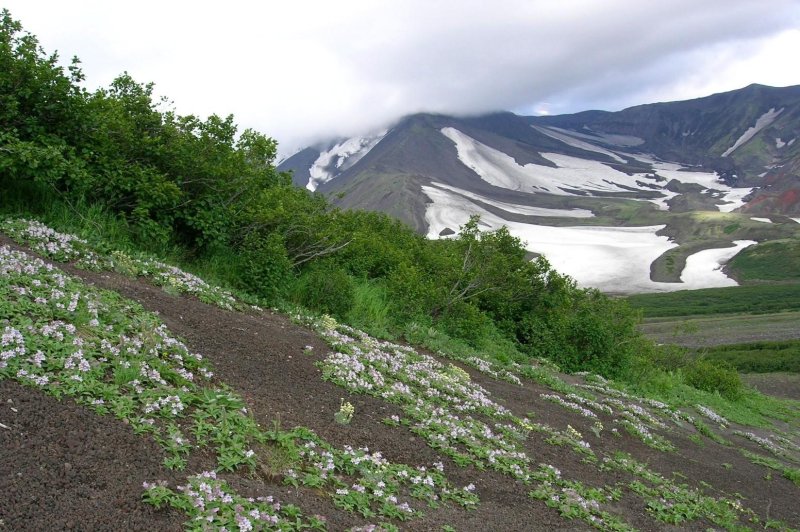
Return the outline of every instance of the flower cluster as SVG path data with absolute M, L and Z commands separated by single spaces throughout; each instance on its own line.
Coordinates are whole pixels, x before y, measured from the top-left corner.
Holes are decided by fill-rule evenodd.
M 552 402 L 588 418 L 596 419 L 597 415 L 595 412 L 581 405 L 576 402 L 567 400 L 557 394 L 549 393 L 551 394 L 540 394 L 540 397 L 548 401 Z M 602 407 L 606 405 L 598 405 Z M 610 408 L 606 406 L 606 408 L 610 410 Z
M 180 293 L 187 293 L 195 296 L 202 301 L 230 310 L 243 307 L 230 292 L 209 284 L 198 277 L 173 266 L 148 258 L 143 259 L 130 256 L 120 251 L 103 253 L 91 247 L 88 242 L 73 235 L 60 233 L 37 221 L 24 219 L 7 219 L 0 222 L 0 229 L 18 242 L 28 245 L 36 252 L 57 261 L 76 261 L 78 267 L 93 270 L 115 270 L 128 275 L 136 275 L 150 278 L 155 284 Z
M 337 423 L 344 424 L 349 424 L 353 417 L 355 410 L 354 406 L 350 402 L 346 402 L 342 399 L 340 407 L 338 411 L 334 416 Z
M 89 287 L 38 259 L 5 246 L 0 248 L 0 291 L 5 287 L 19 287 L 25 290 L 12 290 L 0 305 L 5 314 L 12 317 L 0 340 L 0 374 L 43 389 L 49 393 L 71 396 L 102 414 L 110 412 L 129 421 L 134 429 L 141 432 L 152 432 L 172 455 L 168 459 L 173 467 L 181 467 L 189 441 L 178 433 L 169 420 L 183 415 L 190 395 L 212 375 L 199 354 L 193 353 L 150 314 L 105 292 Z M 202 409 L 203 401 L 190 401 Z
M 27 244 L 36 252 L 59 261 L 69 261 L 81 259 L 96 260 L 96 256 L 91 252 L 87 241 L 72 235 L 60 233 L 37 221 L 25 219 L 11 219 L 0 222 L 0 229 L 18 242 Z
M 767 437 L 762 437 L 750 432 L 735 430 L 732 433 L 754 442 L 764 449 L 777 456 L 782 457 L 788 457 L 792 454 L 780 444 Z
M 241 467 L 257 468 L 260 460 L 255 448 L 273 439 L 293 438 L 284 432 L 266 433 L 248 415 L 243 400 L 228 390 L 211 387 L 208 379 L 213 375 L 200 355 L 192 352 L 153 315 L 116 296 L 88 286 L 36 258 L 0 246 L 0 293 L 11 294 L 0 302 L 0 312 L 13 318 L 4 323 L 0 340 L 0 375 L 42 387 L 48 393 L 71 396 L 102 414 L 111 413 L 129 422 L 136 432 L 150 433 L 166 452 L 165 465 L 182 470 L 190 453 L 201 447 L 211 447 L 216 453 L 219 469 L 233 471 Z M 343 507 L 356 511 L 361 508 L 349 507 L 356 496 L 367 495 L 377 512 L 390 517 L 409 518 L 420 514 L 408 500 L 400 501 L 401 493 L 433 504 L 451 500 L 470 508 L 479 500 L 472 492 L 450 486 L 439 467 L 420 470 L 387 462 L 377 454 L 359 450 L 329 450 L 334 463 L 327 480 L 337 489 L 348 489 L 348 497 L 333 496 Z M 256 518 L 252 508 L 239 512 L 237 505 L 248 508 L 233 492 L 220 486 L 208 492 L 213 478 L 190 480 L 187 488 L 173 492 L 160 485 L 152 486 L 150 500 L 160 493 L 164 501 L 181 509 L 194 508 L 216 512 L 209 527 L 224 522 L 241 529 L 273 522 L 277 513 L 262 509 Z M 300 482 L 314 484 L 314 476 L 323 477 L 309 454 L 299 462 Z M 352 417 L 352 409 L 343 403 L 343 413 Z M 375 481 L 391 472 L 398 477 Z M 328 445 L 316 438 L 317 446 Z M 213 517 L 205 512 L 201 519 Z M 213 520 L 225 514 L 223 521 Z M 191 506 L 180 502 L 192 500 Z
M 241 531 L 306 528 L 324 529 L 324 521 L 317 516 L 304 518 L 296 506 L 282 504 L 271 496 L 250 497 L 246 498 L 235 493 L 225 481 L 218 478 L 214 471 L 208 471 L 188 477 L 186 485 L 178 486 L 172 491 L 164 481 L 155 483 L 145 482 L 143 486 L 145 490 L 144 499 L 158 508 L 166 504 L 186 509 L 190 515 L 190 528 L 222 530 L 237 530 Z
M 540 464 L 539 468 L 533 475 L 539 482 L 538 486 L 528 495 L 535 499 L 543 500 L 547 506 L 557 509 L 562 516 L 569 519 L 581 519 L 589 525 L 601 530 L 629 531 L 636 530 L 619 517 L 603 509 L 603 505 L 619 499 L 622 495 L 618 489 L 588 488 L 578 481 L 564 479 L 558 469 L 549 464 Z
M 729 424 L 728 420 L 721 416 L 717 414 L 709 408 L 699 404 L 694 406 L 702 415 L 718 424 L 722 429 L 726 428 Z
M 296 486 L 301 485 L 316 488 L 329 487 L 336 505 L 346 510 L 360 513 L 365 517 L 380 516 L 405 520 L 421 515 L 421 511 L 413 506 L 410 500 L 401 500 L 407 496 L 425 501 L 429 506 L 436 506 L 442 502 L 451 501 L 471 509 L 479 502 L 472 485 L 459 489 L 454 487 L 444 475 L 444 465 L 439 461 L 430 467 L 422 466 L 416 467 L 388 462 L 380 452 L 373 452 L 366 448 L 355 449 L 349 446 L 339 449 L 325 442 L 310 431 L 296 429 L 293 434 L 302 463 L 300 469 L 291 469 L 285 473 L 284 482 Z
M 523 421 L 492 400 L 486 390 L 471 381 L 463 370 L 454 371 L 455 366 L 442 364 L 430 356 L 418 353 L 412 348 L 372 338 L 362 332 L 343 326 L 328 329 L 323 321 L 317 325 L 321 333 L 337 351 L 327 356 L 321 364 L 324 377 L 356 393 L 368 393 L 401 406 L 406 417 L 402 422 L 422 437 L 434 448 L 454 458 L 457 462 L 488 466 L 524 480 L 528 478 L 528 458 L 520 446 L 520 435 L 526 432 Z M 479 419 L 476 414 L 486 415 L 500 422 L 509 422 L 520 429 L 516 431 L 502 427 L 496 431 Z

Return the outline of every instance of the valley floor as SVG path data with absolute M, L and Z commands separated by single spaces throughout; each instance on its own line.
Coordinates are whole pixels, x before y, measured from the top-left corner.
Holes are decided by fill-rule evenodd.
M 680 345 L 688 347 L 707 347 L 728 344 L 736 344 L 769 340 L 774 341 L 800 339 L 800 312 L 780 312 L 765 314 L 730 314 L 718 316 L 706 316 L 702 315 L 654 318 L 645 318 L 639 329 L 659 343 Z
M 770 395 L 797 400 L 800 400 L 800 375 L 793 373 L 764 373 L 758 374 L 752 373 L 750 374 L 743 374 L 742 378 L 745 383 L 757 389 L 763 393 Z

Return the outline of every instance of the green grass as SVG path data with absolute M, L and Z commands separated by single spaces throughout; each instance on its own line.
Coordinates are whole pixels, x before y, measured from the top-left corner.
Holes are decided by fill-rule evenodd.
M 779 472 L 783 477 L 793 482 L 796 486 L 800 487 L 800 468 L 785 465 L 774 458 L 747 451 L 748 450 L 741 449 L 742 454 L 755 464 L 764 466 Z
M 73 203 L 58 197 L 38 183 L 22 182 L 3 191 L 4 196 L 0 206 L 0 218 L 11 217 L 33 218 L 60 231 L 81 237 L 103 250 L 113 249 L 127 252 L 144 251 L 157 256 L 161 259 L 173 262 L 184 255 L 175 247 L 156 246 L 151 242 L 136 241 L 133 229 L 122 216 L 116 215 L 97 203 L 92 204 L 84 202 Z M 0 180 L 0 186 L 5 185 Z
M 772 426 L 774 420 L 796 424 L 800 410 L 800 401 L 779 399 L 746 389 L 735 401 L 722 396 L 718 393 L 702 391 L 685 384 L 681 372 L 668 372 L 658 371 L 647 379 L 629 386 L 630 390 L 641 395 L 664 402 L 676 408 L 687 408 L 697 404 L 702 404 L 732 422 L 744 425 L 768 428 Z
M 734 276 L 742 281 L 753 280 L 783 280 L 800 281 L 800 241 L 793 239 L 767 242 L 746 248 L 734 257 L 729 263 L 729 267 Z
M 364 280 L 356 282 L 354 303 L 347 316 L 348 322 L 353 326 L 363 330 L 374 336 L 385 339 L 390 339 L 394 337 L 390 332 L 392 325 L 389 306 L 385 287 L 377 282 Z
M 788 310 L 800 310 L 800 283 L 756 285 L 681 291 L 668 293 L 632 295 L 626 298 L 631 306 L 641 310 L 644 317 L 661 317 L 740 313 L 767 313 Z

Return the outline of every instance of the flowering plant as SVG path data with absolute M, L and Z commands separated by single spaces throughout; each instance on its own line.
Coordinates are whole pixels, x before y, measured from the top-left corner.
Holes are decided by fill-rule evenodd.
M 342 398 L 339 411 L 334 414 L 334 418 L 336 422 L 345 425 L 349 424 L 354 414 L 354 406 L 350 402 L 346 402 Z

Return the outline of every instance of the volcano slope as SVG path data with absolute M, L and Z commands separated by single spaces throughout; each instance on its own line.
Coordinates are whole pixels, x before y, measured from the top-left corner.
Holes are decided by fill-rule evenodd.
M 244 304 L 178 269 L 116 253 L 106 256 L 82 242 L 29 222 L 3 223 L 0 239 L 0 325 L 3 329 L 0 375 L 0 486 L 6 498 L 0 508 L 0 530 L 125 529 L 136 530 L 211 529 L 284 529 L 539 530 L 597 528 L 603 530 L 794 528 L 800 526 L 798 509 L 800 444 L 797 403 L 784 402 L 782 419 L 761 419 L 757 426 L 743 426 L 732 408 L 725 419 L 706 405 L 670 405 L 625 393 L 614 383 L 593 375 L 564 375 L 543 361 L 503 367 L 474 358 L 455 360 L 372 338 L 329 319 L 296 314 L 291 318 Z

